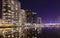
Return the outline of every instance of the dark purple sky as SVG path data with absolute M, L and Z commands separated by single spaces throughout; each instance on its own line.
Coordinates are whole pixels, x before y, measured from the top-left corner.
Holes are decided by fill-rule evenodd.
M 22 7 L 22 9 L 31 9 L 33 11 L 36 12 L 38 16 L 42 17 L 42 19 L 44 23 L 47 23 L 47 22 L 49 23 L 49 22 L 54 22 L 55 19 L 57 21 L 57 19 L 58 19 L 58 21 L 60 22 L 59 20 L 60 20 L 60 0 L 19 0 L 21 2 L 21 7 Z M 2 15 L 1 13 L 1 5 L 2 3 L 1 3 L 1 0 L 0 0 L 0 19 Z M 59 18 L 59 19 L 58 19 Z
M 0 0 L 0 19 L 2 16 L 2 0 Z
M 42 17 L 43 22 L 54 22 L 56 20 L 57 23 L 57 19 L 60 18 L 60 0 L 18 0 L 20 1 L 22 6 L 20 6 L 24 9 L 30 9 L 35 12 L 38 13 L 38 16 Z M 60 22 L 59 19 L 58 21 Z

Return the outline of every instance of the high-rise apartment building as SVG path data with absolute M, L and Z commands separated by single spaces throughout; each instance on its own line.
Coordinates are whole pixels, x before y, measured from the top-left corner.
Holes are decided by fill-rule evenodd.
M 33 12 L 32 13 L 32 23 L 36 23 L 37 21 L 37 15 L 36 17 L 37 13 Z
M 27 9 L 26 11 L 25 9 L 26 15 L 26 22 L 29 23 L 36 23 L 37 19 L 36 15 L 38 14 L 34 12 L 32 12 L 32 11 Z
M 32 14 L 31 10 L 27 10 L 29 9 L 25 10 L 26 16 L 26 21 L 27 23 L 31 23 L 32 21 Z
M 19 15 L 19 23 L 21 24 L 26 23 L 26 15 L 25 10 L 21 9 Z
M 37 18 L 37 23 L 40 24 L 42 24 L 42 18 L 40 17 Z
M 3 23 L 18 23 L 19 21 L 19 14 L 21 7 L 20 2 L 16 0 L 2 0 L 2 19 L 4 20 Z

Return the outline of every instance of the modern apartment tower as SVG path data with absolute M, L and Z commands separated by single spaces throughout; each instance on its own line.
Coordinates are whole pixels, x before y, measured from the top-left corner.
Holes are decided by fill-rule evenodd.
M 32 10 L 27 9 L 26 11 L 25 9 L 26 15 L 26 20 L 27 18 L 26 22 L 29 23 L 36 23 L 37 18 L 36 17 L 37 13 L 30 11 Z
M 21 9 L 19 15 L 19 23 L 22 24 L 26 23 L 26 15 L 25 10 Z
M 42 24 L 42 18 L 41 17 L 37 17 L 37 22 L 38 24 Z
M 17 24 L 19 21 L 19 14 L 21 7 L 20 2 L 16 0 L 2 0 L 2 19 L 4 20 L 3 23 L 13 23 Z
M 33 12 L 32 13 L 32 23 L 37 23 L 37 13 Z
M 31 10 L 27 9 L 26 11 L 25 9 L 26 17 L 26 21 L 27 23 L 31 23 L 32 21 L 32 14 Z

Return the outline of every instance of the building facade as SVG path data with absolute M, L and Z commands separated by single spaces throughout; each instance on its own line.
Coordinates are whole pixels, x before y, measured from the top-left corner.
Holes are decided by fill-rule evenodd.
M 37 17 L 37 22 L 38 24 L 42 24 L 42 18 L 41 17 Z
M 36 23 L 37 19 L 36 14 L 37 16 L 37 13 L 30 11 L 32 10 L 27 9 L 26 11 L 25 9 L 26 15 L 26 22 L 29 23 Z
M 31 10 L 27 10 L 29 9 L 25 10 L 26 16 L 26 22 L 28 23 L 32 23 L 32 14 Z
M 36 17 L 37 13 L 33 12 L 32 13 L 32 23 L 36 23 L 37 21 L 37 15 Z
M 18 23 L 19 21 L 19 14 L 21 7 L 20 2 L 16 0 L 2 0 L 2 19 L 4 20 L 3 23 Z
M 25 10 L 21 9 L 19 15 L 19 23 L 21 24 L 26 23 L 26 15 Z

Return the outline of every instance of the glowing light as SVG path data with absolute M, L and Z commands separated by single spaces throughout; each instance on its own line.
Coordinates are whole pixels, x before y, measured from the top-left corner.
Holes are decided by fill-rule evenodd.
M 14 1 L 11 1 L 12 4 L 14 4 Z
M 9 9 L 8 12 L 11 12 Z
M 6 11 L 6 9 L 3 9 L 3 11 Z
M 11 7 L 9 4 L 8 7 Z
M 46 25 L 57 25 L 54 23 L 46 23 L 48 24 L 43 24 Z

